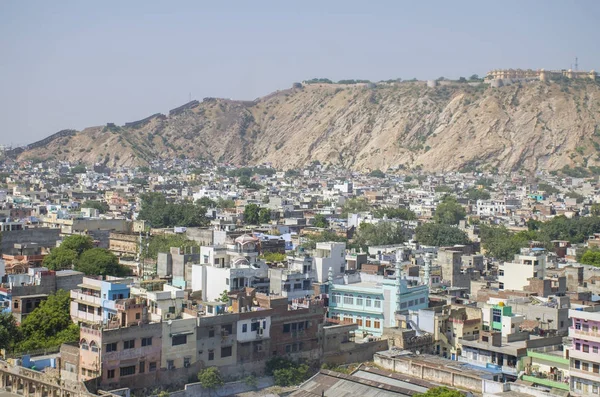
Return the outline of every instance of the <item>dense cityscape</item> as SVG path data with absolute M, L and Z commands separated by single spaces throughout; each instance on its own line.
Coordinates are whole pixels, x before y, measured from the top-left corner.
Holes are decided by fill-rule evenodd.
M 392 393 L 410 395 L 443 386 L 473 393 L 501 390 L 536 395 L 592 394 L 598 392 L 598 344 L 600 257 L 600 209 L 597 178 L 577 178 L 558 173 L 526 173 L 498 174 L 475 172 L 429 174 L 400 169 L 360 173 L 313 164 L 303 169 L 280 171 L 269 166 L 241 167 L 188 159 L 117 169 L 60 162 L 16 161 L 6 158 L 1 169 L 2 240 L 0 341 L 6 367 L 19 376 L 2 375 L 2 387 L 28 395 L 89 395 L 103 393 L 142 395 L 201 395 L 202 390 L 218 390 L 225 395 L 301 394 L 323 390 L 334 381 L 369 389 L 383 382 Z

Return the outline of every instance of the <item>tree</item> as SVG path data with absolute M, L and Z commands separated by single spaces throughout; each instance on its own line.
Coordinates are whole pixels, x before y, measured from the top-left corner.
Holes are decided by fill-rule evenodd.
M 216 207 L 217 203 L 213 200 L 208 197 L 205 196 L 196 201 L 196 204 L 206 208 L 212 208 Z
M 81 165 L 77 165 L 71 168 L 71 173 L 75 175 L 76 174 L 81 174 L 86 173 L 86 169 L 85 165 L 79 164 Z
M 590 265 L 597 267 L 600 267 L 600 251 L 596 250 L 587 250 L 582 256 L 580 262 L 580 263 Z
M 479 80 L 479 76 L 476 74 L 474 74 L 470 76 L 469 80 L 474 81 L 475 81 Z
M 307 249 L 312 249 L 316 248 L 316 243 L 321 242 L 347 242 L 347 238 L 340 236 L 334 232 L 327 230 L 325 230 L 320 233 L 311 234 L 307 236 L 308 241 L 301 246 Z
M 65 237 L 61 244 L 60 248 L 68 250 L 71 250 L 76 252 L 79 257 L 84 251 L 94 248 L 94 244 L 92 239 L 90 236 L 82 235 L 72 235 Z
M 199 246 L 197 242 L 190 240 L 183 234 L 167 234 L 163 235 L 156 235 L 151 237 L 148 246 L 147 252 L 143 254 L 149 258 L 156 259 L 159 252 L 169 252 L 171 247 L 183 248 L 185 250 L 189 248 L 194 249 L 194 248 L 199 249 Z
M 202 387 L 211 391 L 212 391 L 224 385 L 224 381 L 219 371 L 216 367 L 211 367 L 201 370 L 198 374 L 198 380 Z
M 309 378 L 309 367 L 305 364 L 298 364 L 288 359 L 281 357 L 274 357 L 266 362 L 265 369 L 265 374 L 274 376 L 275 384 L 279 386 L 292 386 L 297 385 Z
M 446 196 L 440 204 L 436 208 L 434 219 L 437 223 L 440 223 L 450 225 L 457 225 L 461 219 L 465 219 L 466 215 L 465 209 L 458 203 L 454 197 L 450 196 Z
M 325 216 L 321 214 L 316 214 L 314 217 L 314 226 L 320 228 L 328 228 L 329 226 L 329 222 Z
M 244 220 L 246 224 L 251 224 L 255 225 L 259 223 L 259 217 L 260 207 L 256 204 L 248 204 L 245 206 L 244 213 Z
M 450 389 L 446 387 L 436 387 L 428 390 L 427 392 L 418 394 L 414 397 L 464 397 L 463 393 L 456 390 Z
M 369 175 L 372 177 L 383 178 L 385 178 L 385 173 L 382 171 L 378 169 L 374 169 L 376 170 L 371 171 Z
M 389 207 L 385 208 L 381 208 L 373 211 L 374 215 L 379 218 L 383 218 L 385 215 L 389 219 L 412 220 L 416 220 L 417 218 L 416 214 L 411 210 L 407 208 L 400 207 L 394 208 Z
M 81 206 L 81 208 L 91 208 L 96 209 L 102 214 L 106 213 L 109 209 L 109 205 L 107 203 L 99 201 L 91 200 L 86 200 Z
M 352 199 L 348 199 L 344 204 L 342 208 L 341 215 L 343 217 L 347 217 L 351 213 L 355 213 L 368 211 L 370 208 L 370 206 L 366 199 L 362 198 L 356 198 Z
M 230 208 L 231 208 L 235 207 L 235 203 L 234 200 L 229 199 L 225 199 L 219 198 L 217 201 L 217 207 L 221 209 Z
M 155 192 L 142 194 L 140 197 L 142 202 L 141 209 L 138 215 L 138 219 L 149 221 L 152 226 L 158 228 L 163 228 L 176 226 L 193 227 L 205 226 L 208 222 L 205 215 L 206 211 L 204 207 L 190 203 L 169 203 L 163 194 Z
M 15 345 L 19 342 L 21 336 L 21 332 L 19 328 L 13 315 L 9 312 L 0 313 L 0 349 L 14 350 Z
M 380 222 L 382 223 L 374 224 L 362 223 L 359 228 L 354 240 L 359 246 L 364 247 L 382 245 L 401 244 L 404 240 L 404 236 L 401 225 L 399 223 L 389 222 Z
M 271 219 L 271 214 L 269 209 L 267 208 L 261 208 L 258 215 L 259 221 L 259 223 L 263 224 L 264 223 L 269 223 Z
M 228 303 L 229 301 L 229 294 L 227 290 L 224 290 L 221 294 L 220 298 L 219 296 L 219 301 L 223 302 L 224 303 Z
M 119 264 L 118 258 L 111 252 L 105 249 L 99 248 L 93 248 L 82 253 L 77 262 L 74 270 L 80 271 L 88 275 L 101 275 L 122 276 L 126 274 L 127 272 L 125 268 Z
M 71 249 L 65 248 L 61 246 L 51 250 L 50 254 L 45 257 L 43 261 L 43 266 L 47 267 L 50 270 L 54 270 L 71 269 L 77 261 L 78 257 L 77 252 Z
M 265 261 L 273 263 L 282 262 L 286 260 L 286 255 L 281 253 L 275 252 L 267 252 L 262 255 L 262 256 L 265 260 Z
M 470 201 L 485 200 L 489 200 L 491 196 L 490 194 L 487 190 L 474 188 L 470 188 L 465 191 L 464 194 Z
M 49 295 L 45 301 L 41 302 L 40 306 L 32 311 L 23 321 L 20 328 L 23 334 L 23 341 L 18 345 L 18 350 L 23 351 L 27 351 L 44 348 L 59 346 L 63 343 L 74 342 L 79 340 L 79 327 L 72 322 L 70 315 L 70 296 L 69 292 L 62 290 L 58 290 L 55 294 Z
M 600 216 L 600 204 L 598 203 L 594 203 L 590 208 L 590 214 L 593 216 Z
M 450 225 L 435 223 L 426 223 L 415 228 L 416 239 L 423 245 L 436 246 L 448 246 L 469 244 L 470 242 L 466 234 L 466 233 L 454 226 Z
M 466 78 L 461 76 L 460 78 L 459 76 L 458 82 L 461 83 L 466 83 L 467 81 L 467 79 Z

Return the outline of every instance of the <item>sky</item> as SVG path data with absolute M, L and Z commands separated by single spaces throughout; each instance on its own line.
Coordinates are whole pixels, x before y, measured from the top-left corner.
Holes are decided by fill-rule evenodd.
M 370 80 L 455 78 L 485 73 L 496 68 L 569 69 L 578 57 L 580 70 L 600 69 L 600 0 L 504 0 L 500 2 L 460 0 L 384 1 L 311 1 L 183 1 L 45 1 L 1 0 L 0 8 L 0 144 L 16 146 L 34 142 L 62 129 L 81 129 L 113 122 L 118 124 L 141 119 L 155 113 L 165 113 L 189 100 L 216 97 L 249 100 L 289 86 L 294 82 L 315 77 Z

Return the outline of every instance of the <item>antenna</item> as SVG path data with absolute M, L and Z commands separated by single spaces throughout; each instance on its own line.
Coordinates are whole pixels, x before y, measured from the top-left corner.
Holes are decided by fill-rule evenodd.
M 575 70 L 577 73 L 578 69 L 578 57 L 575 57 Z

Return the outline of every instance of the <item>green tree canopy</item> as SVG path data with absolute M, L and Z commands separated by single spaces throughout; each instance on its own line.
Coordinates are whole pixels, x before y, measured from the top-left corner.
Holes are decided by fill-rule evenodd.
M 245 206 L 244 213 L 244 220 L 246 224 L 256 225 L 260 223 L 259 212 L 260 214 L 260 207 L 256 204 L 248 204 Z
M 362 198 L 354 198 L 346 200 L 346 201 L 342 207 L 341 216 L 346 217 L 351 213 L 355 213 L 368 211 L 370 208 L 370 206 L 366 199 Z
M 590 265 L 597 267 L 600 267 L 600 251 L 596 250 L 587 250 L 582 256 L 580 262 L 580 263 Z
M 52 249 L 49 255 L 45 256 L 43 262 L 43 266 L 47 267 L 50 270 L 55 270 L 72 269 L 77 261 L 78 257 L 77 252 L 71 249 L 63 248 L 63 246 Z
M 196 204 L 206 208 L 213 208 L 217 206 L 217 203 L 213 200 L 208 197 L 205 196 L 196 201 Z
M 399 244 L 404 241 L 404 236 L 401 225 L 399 223 L 391 222 L 383 222 L 376 224 L 362 223 L 354 239 L 355 243 L 361 247 L 375 246 L 380 245 L 386 245 Z
M 271 219 L 271 214 L 269 209 L 264 207 L 262 208 L 261 208 L 258 215 L 259 219 L 259 223 L 263 224 L 265 223 L 269 223 Z
M 334 232 L 327 230 L 325 230 L 320 233 L 311 234 L 306 236 L 308 241 L 301 246 L 307 249 L 312 249 L 316 248 L 316 243 L 321 242 L 348 242 L 347 238 L 340 236 Z
M 274 357 L 266 362 L 265 369 L 266 374 L 274 376 L 275 384 L 279 386 L 292 386 L 297 385 L 309 378 L 310 374 L 308 365 L 304 364 L 298 364 L 284 357 Z
M 440 204 L 436 208 L 434 219 L 437 223 L 445 224 L 450 225 L 457 225 L 461 219 L 465 219 L 466 215 L 465 209 L 458 203 L 454 197 L 450 196 L 446 196 Z
M 459 391 L 445 387 L 436 387 L 428 390 L 427 392 L 418 394 L 414 397 L 464 397 L 463 393 Z
M 426 223 L 417 227 L 415 231 L 417 241 L 423 245 L 436 246 L 448 246 L 469 244 L 470 241 L 466 233 L 454 226 L 445 224 L 435 223 Z
M 17 325 L 16 321 L 14 317 L 11 313 L 3 312 L 5 313 L 0 313 L 0 349 L 6 349 L 10 351 L 14 349 L 16 344 L 20 341 L 21 337 L 21 331 Z
M 329 226 L 329 222 L 325 216 L 321 214 L 315 214 L 314 219 L 314 226 L 320 228 L 328 228 Z
M 218 388 L 224 385 L 224 381 L 217 367 L 209 367 L 201 370 L 198 374 L 198 380 L 202 387 L 209 390 L 213 390 Z
M 488 191 L 484 189 L 470 188 L 465 191 L 463 195 L 472 201 L 483 200 L 489 200 L 491 196 L 489 192 Z
M 82 235 L 71 235 L 64 238 L 60 246 L 60 248 L 68 250 L 72 250 L 76 252 L 78 256 L 82 254 L 85 250 L 87 250 L 95 247 L 92 239 L 90 236 Z
M 171 247 L 185 248 L 199 248 L 199 244 L 197 242 L 190 240 L 183 234 L 166 234 L 160 235 L 151 236 L 149 242 L 147 252 L 143 252 L 147 257 L 155 259 L 157 258 L 159 252 L 169 252 Z
M 375 169 L 369 173 L 369 176 L 374 177 L 381 178 L 385 178 L 385 173 L 379 169 Z
M 235 207 L 235 201 L 231 199 L 227 199 L 219 198 L 217 201 L 217 207 L 221 209 L 230 208 L 231 208 Z
M 79 340 L 79 327 L 73 323 L 70 314 L 70 295 L 68 291 L 60 290 L 51 295 L 23 320 L 20 327 L 23 334 L 23 340 L 19 345 L 19 350 L 24 351 L 59 346 L 63 343 L 74 342 Z
M 86 200 L 81 206 L 81 208 L 91 208 L 96 209 L 102 214 L 106 213 L 109 209 L 109 205 L 106 202 L 93 200 Z
M 399 207 L 394 208 L 390 207 L 385 208 L 380 208 L 373 211 L 374 215 L 379 218 L 383 218 L 385 215 L 389 219 L 414 220 L 418 219 L 417 218 L 416 214 L 411 210 L 407 208 Z
M 127 274 L 127 270 L 119 264 L 119 260 L 113 253 L 108 250 L 100 248 L 93 248 L 82 253 L 77 262 L 74 270 L 80 271 L 88 275 L 95 275 L 93 276 L 101 275 L 122 276 Z
M 190 203 L 172 203 L 168 202 L 163 194 L 154 192 L 142 194 L 140 197 L 142 202 L 141 209 L 138 215 L 138 219 L 149 221 L 152 226 L 156 228 L 163 228 L 176 226 L 193 227 L 205 226 L 208 222 L 205 215 L 206 211 L 204 207 Z

